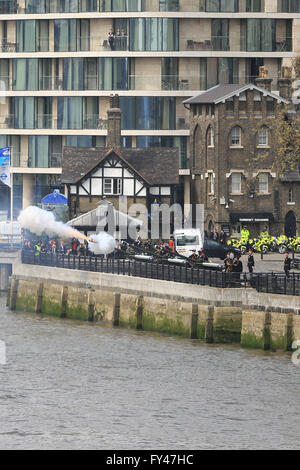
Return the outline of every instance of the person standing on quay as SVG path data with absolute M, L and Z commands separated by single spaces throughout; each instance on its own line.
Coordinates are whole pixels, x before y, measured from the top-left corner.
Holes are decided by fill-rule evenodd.
M 289 252 L 286 252 L 285 258 L 284 261 L 284 268 L 285 274 L 288 278 L 290 273 L 291 267 L 291 260 L 289 256 Z
M 248 259 L 248 263 L 247 263 L 250 275 L 251 274 L 253 274 L 254 267 L 255 263 L 252 249 L 250 249 L 249 252 Z

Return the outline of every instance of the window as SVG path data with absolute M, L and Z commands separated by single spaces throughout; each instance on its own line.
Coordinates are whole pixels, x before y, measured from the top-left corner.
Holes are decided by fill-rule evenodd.
M 288 197 L 288 201 L 289 203 L 293 203 L 294 202 L 293 199 L 293 190 L 291 187 L 289 190 Z
M 266 173 L 261 173 L 259 176 L 259 193 L 268 193 L 268 174 Z
M 122 190 L 122 180 L 119 178 L 105 178 L 104 181 L 104 194 L 109 195 L 120 195 Z
M 242 142 L 241 141 L 241 128 L 237 126 L 233 128 L 231 132 L 231 146 L 241 146 Z
M 232 176 L 232 193 L 241 193 L 241 173 L 233 173 Z
M 213 128 L 210 127 L 208 130 L 207 137 L 207 143 L 208 147 L 214 147 L 214 132 Z
M 234 103 L 233 99 L 230 99 L 226 101 L 226 113 L 231 114 L 235 113 L 234 112 Z
M 258 145 L 261 146 L 267 146 L 268 144 L 268 130 L 265 126 L 261 128 L 258 134 Z
M 275 108 L 274 100 L 267 100 L 267 114 L 270 115 L 274 114 Z

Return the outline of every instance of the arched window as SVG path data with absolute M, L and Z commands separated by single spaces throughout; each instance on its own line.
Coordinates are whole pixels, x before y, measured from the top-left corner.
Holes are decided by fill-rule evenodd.
M 214 147 L 214 131 L 212 127 L 209 127 L 207 133 L 207 146 L 210 147 Z
M 236 126 L 232 129 L 231 134 L 231 146 L 241 146 L 242 144 L 242 132 L 240 127 L 238 126 Z
M 268 144 L 268 128 L 265 126 L 264 126 L 259 130 L 258 135 L 258 146 L 267 146 Z

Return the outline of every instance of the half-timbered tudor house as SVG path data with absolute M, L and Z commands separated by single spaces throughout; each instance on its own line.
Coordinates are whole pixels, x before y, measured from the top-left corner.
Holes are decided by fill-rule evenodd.
M 177 148 L 121 148 L 121 111 L 118 105 L 118 97 L 114 96 L 111 100 L 111 107 L 108 112 L 108 128 L 107 147 L 88 148 L 64 147 L 62 181 L 67 187 L 69 206 L 70 218 L 77 217 L 96 208 L 101 200 L 105 198 L 114 204 L 114 208 L 119 209 L 119 196 L 128 196 L 128 207 L 134 203 L 145 204 L 150 212 L 152 203 L 156 201 L 160 203 L 173 204 L 176 200 L 176 188 L 179 183 L 179 157 Z

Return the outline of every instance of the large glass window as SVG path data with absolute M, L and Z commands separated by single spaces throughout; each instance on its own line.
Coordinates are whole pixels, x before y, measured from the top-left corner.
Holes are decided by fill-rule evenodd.
M 28 166 L 35 168 L 47 168 L 49 160 L 49 136 L 28 136 Z
M 226 51 L 230 50 L 229 49 L 229 20 L 227 19 L 212 19 L 211 22 L 211 37 L 213 50 Z
M 51 84 L 52 80 L 51 73 L 51 59 L 13 59 L 13 90 L 23 91 L 30 90 L 47 90 L 51 89 Z
M 200 86 L 201 90 L 205 90 L 210 88 L 218 84 L 232 84 L 239 83 L 239 58 L 200 58 Z
M 49 50 L 49 22 L 46 20 L 21 20 L 16 22 L 16 29 L 17 51 L 20 52 L 40 52 Z
M 298 0 L 278 0 L 278 11 L 280 12 L 295 13 L 299 13 L 300 11 L 300 1 Z
M 126 58 L 99 58 L 99 90 L 128 90 L 129 64 L 130 59 Z
M 177 90 L 179 87 L 178 74 L 179 76 L 179 62 L 178 58 L 162 58 L 162 90 Z
M 13 121 L 11 127 L 22 129 L 35 129 L 35 104 L 34 97 L 13 97 L 11 100 L 11 113 L 13 117 Z
M 94 129 L 98 128 L 99 110 L 99 105 L 98 98 L 94 97 L 58 97 L 58 129 Z
M 25 12 L 33 14 L 36 13 L 71 13 L 82 12 L 97 11 L 97 0 L 38 0 L 26 0 Z
M 179 47 L 179 28 L 178 19 L 160 18 L 132 18 L 130 21 L 130 27 L 129 40 L 130 50 L 135 51 L 178 51 Z
M 208 12 L 238 12 L 239 10 L 239 4 L 238 0 L 200 0 L 200 11 L 204 11 L 203 8 L 205 4 L 205 11 Z
M 143 130 L 176 129 L 176 103 L 175 98 L 151 97 L 121 97 L 120 99 L 121 109 L 127 110 L 122 115 L 122 128 L 125 130 L 137 129 Z
M 102 2 L 100 2 L 100 11 L 115 12 L 131 12 L 129 11 L 135 12 L 142 11 L 142 0 L 102 0 Z
M 68 51 L 89 51 L 90 35 L 90 25 L 89 20 L 85 19 L 78 20 L 74 19 L 64 19 L 62 20 L 54 20 L 54 48 L 55 52 Z
M 245 50 L 251 52 L 262 51 L 276 51 L 276 20 L 272 19 L 249 19 L 241 21 L 241 50 Z

